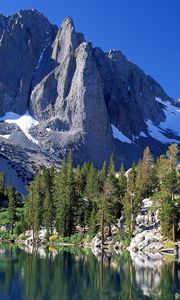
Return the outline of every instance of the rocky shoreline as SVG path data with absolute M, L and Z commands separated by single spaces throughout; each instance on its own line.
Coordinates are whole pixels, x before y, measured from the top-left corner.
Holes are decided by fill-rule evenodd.
M 136 219 L 136 226 L 134 231 L 134 235 L 131 241 L 129 246 L 126 246 L 118 235 L 120 231 L 125 229 L 124 226 L 123 219 L 119 221 L 118 226 L 112 226 L 112 236 L 108 236 L 108 234 L 105 234 L 104 239 L 104 244 L 102 245 L 101 233 L 97 233 L 97 235 L 91 240 L 90 238 L 86 239 L 85 237 L 82 239 L 79 238 L 80 232 L 72 239 L 60 239 L 56 230 L 53 231 L 53 235 L 47 238 L 47 233 L 45 228 L 42 228 L 35 237 L 35 240 L 33 237 L 33 231 L 29 230 L 15 238 L 11 237 L 11 238 L 0 239 L 0 242 L 10 243 L 14 243 L 28 247 L 36 247 L 36 248 L 44 246 L 63 247 L 69 247 L 74 246 L 84 248 L 90 248 L 95 255 L 100 255 L 102 251 L 106 251 L 110 253 L 114 252 L 118 253 L 128 249 L 132 256 L 136 254 L 139 255 L 145 254 L 147 255 L 152 254 L 156 256 L 161 255 L 165 255 L 169 254 L 179 259 L 180 259 L 180 241 L 175 243 L 166 239 L 162 236 L 160 224 L 158 217 L 158 211 L 152 211 L 152 201 L 148 198 L 143 200 L 143 205 L 141 210 L 139 214 Z
M 131 256 L 144 255 L 156 256 L 169 254 L 174 256 L 174 258 L 180 259 L 180 242 L 175 243 L 166 240 L 164 241 L 162 236 L 159 231 L 154 229 L 155 230 L 144 231 L 138 234 L 133 237 L 129 247 L 124 246 L 122 242 L 118 241 L 114 242 L 111 236 L 105 239 L 104 245 L 102 245 L 101 236 L 102 235 L 98 234 L 93 238 L 91 242 L 64 242 L 56 241 L 55 237 L 49 240 L 45 238 L 45 237 L 41 232 L 36 240 L 33 242 L 31 234 L 31 231 L 27 231 L 22 237 L 22 235 L 17 238 L 0 239 L 0 243 L 12 243 L 32 248 L 52 247 L 56 248 L 61 247 L 74 247 L 87 248 L 91 249 L 96 256 L 101 254 L 102 250 L 106 252 L 111 253 L 115 252 L 117 254 L 127 250 L 130 252 Z M 171 245 L 168 248 L 167 245 Z

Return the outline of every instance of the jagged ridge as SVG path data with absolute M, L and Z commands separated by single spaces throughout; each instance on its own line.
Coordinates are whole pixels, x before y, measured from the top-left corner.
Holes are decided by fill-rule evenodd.
M 92 44 L 85 41 L 83 34 L 76 32 L 73 21 L 70 17 L 66 18 L 59 29 L 55 26 L 50 24 L 46 17 L 35 10 L 30 11 L 22 11 L 17 14 L 7 17 L 0 15 L 0 116 L 11 111 L 20 115 L 24 114 L 28 111 L 40 123 L 30 128 L 29 133 L 39 142 L 35 147 L 22 130 L 16 128 L 16 132 L 13 132 L 13 126 L 6 131 L 4 126 L 0 126 L 0 135 L 8 137 L 8 142 L 12 142 L 25 150 L 30 147 L 39 153 L 48 154 L 55 160 L 61 158 L 66 154 L 69 147 L 73 149 L 76 162 L 81 163 L 85 160 L 94 162 L 96 166 L 100 166 L 104 159 L 108 160 L 112 152 L 115 154 L 117 166 L 122 162 L 128 166 L 133 160 L 137 160 L 148 144 L 156 156 L 163 152 L 168 141 L 180 141 L 179 132 L 167 130 L 165 126 L 161 126 L 167 119 L 167 111 L 174 101 L 163 91 L 159 84 L 129 60 L 118 50 L 111 50 L 108 54 L 97 48 L 93 48 Z M 157 138 L 158 133 L 165 137 L 165 143 Z M 176 109 L 171 109 L 176 115 Z M 155 135 L 152 129 L 157 131 Z

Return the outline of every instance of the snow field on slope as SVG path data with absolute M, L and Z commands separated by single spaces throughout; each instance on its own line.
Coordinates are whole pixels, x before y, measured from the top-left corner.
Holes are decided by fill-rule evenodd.
M 166 118 L 165 122 L 161 122 L 157 127 L 151 120 L 147 120 L 146 123 L 148 127 L 149 134 L 154 138 L 158 140 L 163 143 L 180 143 L 178 140 L 169 138 L 163 134 L 170 133 L 172 133 L 180 137 L 180 125 L 179 127 L 180 119 L 180 109 L 177 108 L 179 107 L 174 106 L 168 101 L 164 102 L 161 98 L 155 97 L 156 101 L 162 104 L 163 104 L 164 108 L 163 108 Z
M 130 143 L 128 144 L 133 143 L 130 139 L 129 139 L 120 131 L 113 125 L 111 124 L 113 135 L 113 137 L 121 141 L 121 142 Z
M 4 121 L 7 123 L 12 124 L 16 124 L 23 132 L 30 141 L 36 144 L 38 144 L 38 141 L 32 137 L 29 133 L 29 130 L 31 127 L 39 124 L 40 123 L 31 116 L 30 115 L 28 111 L 27 110 L 25 114 L 21 116 L 13 112 L 8 112 L 2 117 L 0 117 L 0 121 Z M 5 137 L 4 135 L 3 137 Z

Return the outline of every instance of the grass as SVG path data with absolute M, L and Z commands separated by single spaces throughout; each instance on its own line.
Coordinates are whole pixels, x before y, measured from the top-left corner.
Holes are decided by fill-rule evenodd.
M 167 249 L 171 249 L 175 247 L 175 243 L 172 241 L 165 241 L 164 244 L 164 248 Z
M 0 209 L 0 226 L 7 225 L 8 223 L 8 213 L 7 209 Z
M 8 209 L 6 208 L 1 208 L 0 211 L 0 226 L 6 225 L 9 224 L 8 219 Z M 23 208 L 17 208 L 17 219 L 20 219 L 21 214 L 23 210 Z
M 83 234 L 77 234 L 73 235 L 69 237 L 55 236 L 57 235 L 51 236 L 50 235 L 49 240 L 50 244 L 58 244 L 62 243 L 69 244 L 79 245 L 85 242 L 87 242 L 87 236 L 86 236 Z
M 174 255 L 167 254 L 164 256 L 165 260 L 166 263 L 170 263 L 174 262 L 174 258 L 175 260 Z

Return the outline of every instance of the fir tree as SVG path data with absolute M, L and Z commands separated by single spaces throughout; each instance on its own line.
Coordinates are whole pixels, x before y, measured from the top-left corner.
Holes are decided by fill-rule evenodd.
M 63 236 L 67 236 L 66 222 L 67 208 L 67 169 L 66 160 L 64 159 L 60 170 L 56 175 L 54 180 L 54 184 L 53 193 L 54 201 L 56 209 L 56 228 L 59 234 Z
M 87 176 L 86 183 L 84 190 L 83 198 L 84 204 L 83 203 L 84 211 L 84 224 L 87 225 L 89 224 L 90 218 L 91 213 L 95 202 L 97 201 L 98 193 L 98 183 L 97 174 L 96 170 L 92 164 L 91 164 L 89 168 L 89 171 Z
M 118 181 L 116 177 L 113 156 L 111 156 L 108 172 L 106 176 L 104 176 L 104 180 L 103 187 L 102 191 L 100 195 L 99 210 L 100 222 L 101 226 L 102 244 L 104 240 L 104 225 L 108 226 L 108 235 L 111 236 L 111 225 L 116 223 L 119 212 L 121 208 L 120 202 L 119 191 Z M 105 170 L 105 165 L 104 163 L 103 173 L 105 174 L 106 168 Z
M 4 194 L 5 192 L 5 186 L 6 188 L 5 179 L 5 174 L 4 173 L 0 173 L 0 193 Z
M 97 211 L 95 207 L 95 205 L 93 208 L 90 216 L 89 227 L 88 233 L 91 238 L 94 237 L 94 236 L 97 232 L 98 231 L 97 220 Z
M 175 208 L 172 201 L 171 197 L 167 196 L 166 195 L 163 199 L 161 206 L 160 215 L 161 223 L 161 227 L 163 235 L 175 241 L 175 237 L 174 226 L 176 219 L 176 215 Z
M 179 160 L 179 148 L 177 144 L 171 144 L 168 149 L 167 154 L 169 158 L 169 170 L 172 171 L 176 169 L 177 164 Z
M 140 208 L 141 202 L 141 198 L 138 193 L 136 187 L 136 178 L 137 174 L 136 171 L 135 166 L 134 164 L 131 170 L 130 170 L 128 174 L 127 185 L 127 192 L 124 198 L 123 204 L 123 208 L 124 214 L 126 221 L 126 226 L 128 229 L 128 231 L 132 232 L 134 228 L 135 224 L 135 220 Z
M 161 182 L 168 172 L 169 170 L 169 161 L 165 155 L 161 155 L 157 160 L 156 167 L 155 166 L 156 170 L 157 176 L 159 180 L 159 182 Z
M 137 166 L 137 169 L 140 173 L 141 171 L 141 179 L 139 179 L 139 192 L 142 198 L 145 198 L 151 196 L 155 191 L 158 185 L 158 180 L 156 175 L 156 171 L 154 159 L 148 146 L 144 151 L 143 159 L 138 168 Z
M 28 228 L 31 229 L 32 229 L 33 235 L 33 242 L 35 239 L 35 209 L 34 188 L 33 183 L 31 183 L 29 187 L 29 191 L 25 204 L 25 216 L 27 223 Z
M 8 185 L 7 189 L 8 205 L 8 217 L 11 229 L 11 234 L 13 234 L 14 222 L 15 224 L 16 216 L 16 193 L 15 188 L 9 185 Z
M 118 180 L 119 188 L 119 195 L 121 204 L 121 208 L 122 206 L 123 199 L 126 193 L 127 189 L 127 178 L 125 174 L 125 171 L 124 166 L 122 163 L 121 168 L 119 174 Z
M 75 189 L 76 213 L 76 220 L 79 225 L 84 228 L 85 227 L 84 220 L 84 213 L 85 207 L 83 197 L 83 177 L 81 169 L 82 168 L 78 165 L 75 172 Z
M 52 194 L 52 190 L 54 173 L 54 168 L 52 169 L 47 169 L 44 171 L 43 178 L 43 192 L 44 204 L 43 202 L 44 208 L 44 223 L 46 227 L 47 233 L 47 235 L 51 234 L 51 236 L 53 232 L 53 228 L 55 224 L 54 222 L 55 218 L 55 208 L 54 199 Z
M 37 174 L 33 183 L 33 188 L 34 206 L 34 229 L 37 236 L 38 234 L 39 229 L 40 231 L 40 226 L 43 225 L 43 202 L 44 200 L 42 187 L 42 183 L 41 178 L 42 180 L 41 170 L 39 170 L 39 171 Z
M 170 206 L 171 210 L 171 215 L 172 233 L 173 241 L 177 240 L 176 239 L 176 229 L 177 217 L 177 213 L 175 203 L 175 195 L 177 191 L 177 175 L 176 171 L 172 171 L 167 174 L 162 183 L 162 189 L 165 193 L 165 197 L 163 198 L 162 205 L 162 210 L 164 211 L 163 216 L 165 216 L 165 212 L 167 212 L 168 215 L 168 209 Z M 165 218 L 160 220 L 162 221 L 160 222 L 164 223 L 168 222 L 169 217 L 170 216 L 166 215 L 166 221 Z M 167 202 L 168 207 L 167 210 L 165 208 Z M 163 224 L 162 227 L 164 226 Z M 171 202 L 170 200 L 171 198 Z
M 75 182 L 73 168 L 73 164 L 72 151 L 70 150 L 68 154 L 67 163 L 67 194 L 66 211 L 67 209 L 66 223 L 67 229 L 66 227 L 67 233 L 67 235 L 70 236 L 74 233 L 75 227 L 75 215 L 76 209 L 75 186 Z

